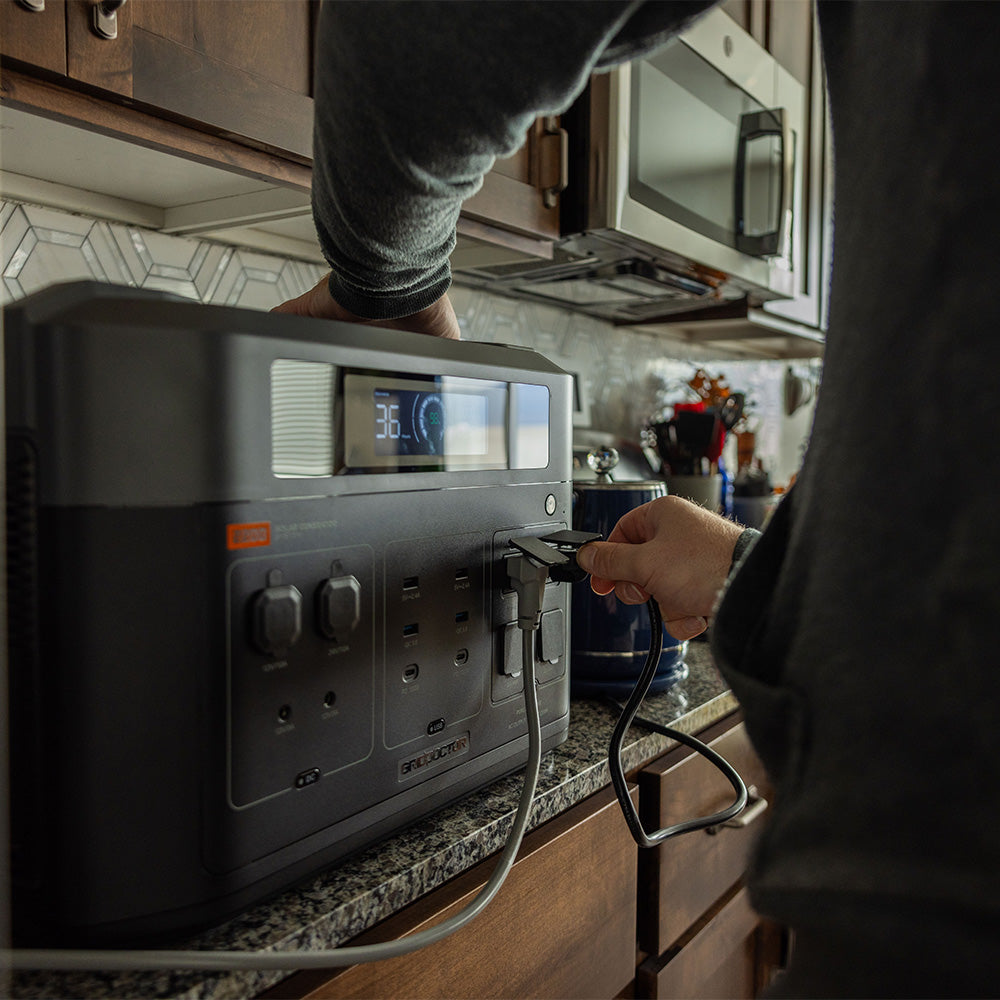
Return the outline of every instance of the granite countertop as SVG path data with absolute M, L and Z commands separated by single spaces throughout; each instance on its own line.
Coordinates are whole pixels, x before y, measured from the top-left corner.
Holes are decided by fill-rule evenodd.
M 523 782 L 520 771 L 502 779 L 336 865 L 304 883 L 176 947 L 191 949 L 248 950 L 285 950 L 329 948 L 340 945 L 504 847 Z M 143 998 L 243 998 L 255 996 L 292 973 L 284 972 L 17 973 L 11 994 L 16 997 Z M 531 828 L 553 818 L 610 783 L 606 750 L 618 711 L 598 700 L 573 700 L 567 741 L 544 755 L 531 817 Z M 687 653 L 688 677 L 667 691 L 645 699 L 640 715 L 689 733 L 698 732 L 737 709 L 736 701 L 713 665 L 706 642 L 692 642 Z M 628 733 L 622 753 L 626 772 L 661 755 L 676 742 L 637 726 Z

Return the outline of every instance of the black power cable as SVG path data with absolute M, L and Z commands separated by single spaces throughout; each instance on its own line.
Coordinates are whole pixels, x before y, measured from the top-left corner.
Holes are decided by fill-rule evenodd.
M 654 599 L 647 601 L 651 630 L 651 646 L 639 678 L 624 707 L 614 702 L 622 713 L 613 731 L 609 745 L 608 760 L 611 780 L 624 816 L 634 840 L 642 847 L 654 847 L 668 839 L 686 833 L 719 825 L 738 815 L 746 806 L 748 799 L 747 788 L 739 774 L 726 760 L 704 743 L 690 735 L 652 721 L 637 717 L 638 710 L 650 687 L 658 667 L 662 644 L 663 623 L 659 608 Z M 628 791 L 621 755 L 624 738 L 634 720 L 691 748 L 706 758 L 723 773 L 737 794 L 737 798 L 729 807 L 710 816 L 686 821 L 648 833 L 644 829 Z

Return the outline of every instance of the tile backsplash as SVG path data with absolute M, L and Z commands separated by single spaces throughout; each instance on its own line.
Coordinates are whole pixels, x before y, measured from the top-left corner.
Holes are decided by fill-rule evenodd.
M 618 327 L 606 322 L 549 306 L 519 301 L 457 285 L 450 292 L 464 338 L 532 347 L 577 377 L 580 406 L 574 423 L 636 441 L 643 422 L 664 405 L 686 398 L 683 386 L 699 366 L 716 376 L 724 373 L 732 388 L 747 391 L 758 430 L 758 452 L 777 483 L 785 482 L 799 465 L 811 421 L 811 405 L 789 418 L 783 414 L 784 361 L 714 361 L 702 348 Z M 167 291 L 203 302 L 265 310 L 312 287 L 324 271 L 320 265 L 209 241 L 176 236 L 33 205 L 0 200 L 0 305 L 56 282 L 86 279 Z M 794 362 L 794 370 L 814 382 L 819 374 L 819 362 Z

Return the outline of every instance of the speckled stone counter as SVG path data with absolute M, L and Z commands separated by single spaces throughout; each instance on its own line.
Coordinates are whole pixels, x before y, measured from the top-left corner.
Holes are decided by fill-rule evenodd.
M 314 878 L 177 947 L 190 949 L 289 950 L 336 947 L 502 848 L 510 828 L 521 787 L 520 772 L 500 780 L 342 862 Z M 15 997 L 209 998 L 216 1000 L 253 997 L 290 974 L 281 972 L 233 972 L 221 973 L 23 973 L 16 976 L 12 989 Z M 610 783 L 606 749 L 618 712 L 599 701 L 572 701 L 568 740 L 544 756 L 531 818 L 531 827 L 546 822 Z M 687 654 L 689 676 L 664 693 L 646 698 L 641 715 L 688 733 L 698 732 L 737 709 L 736 702 L 712 663 L 706 643 L 693 642 Z M 637 726 L 629 732 L 622 755 L 627 772 L 659 756 L 676 743 Z

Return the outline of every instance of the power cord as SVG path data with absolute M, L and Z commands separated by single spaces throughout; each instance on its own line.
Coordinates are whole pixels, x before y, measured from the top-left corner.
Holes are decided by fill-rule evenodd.
M 611 737 L 608 758 L 611 780 L 625 819 L 633 838 L 639 846 L 647 848 L 654 847 L 673 837 L 690 832 L 716 826 L 733 818 L 745 808 L 748 800 L 748 789 L 737 771 L 722 757 L 708 746 L 694 737 L 650 720 L 637 718 L 638 710 L 650 687 L 658 667 L 662 644 L 663 625 L 660 610 L 653 598 L 647 602 L 651 631 L 651 646 L 635 688 L 624 706 L 612 701 L 622 711 Z M 720 770 L 729 781 L 738 797 L 729 807 L 710 816 L 686 821 L 649 833 L 644 829 L 628 791 L 621 754 L 625 735 L 634 720 L 691 748 L 706 758 Z
M 458 931 L 480 914 L 498 893 L 513 865 L 527 826 L 538 778 L 542 751 L 541 723 L 535 686 L 535 664 L 532 634 L 538 627 L 549 566 L 560 566 L 569 562 L 566 556 L 533 538 L 511 541 L 523 553 L 508 560 L 508 572 L 518 600 L 518 625 L 522 632 L 522 654 L 529 748 L 525 777 L 514 822 L 505 847 L 486 885 L 463 910 L 433 927 L 393 941 L 330 949 L 294 951 L 285 953 L 267 952 L 152 950 L 18 949 L 0 952 L 0 965 L 11 969 L 121 971 L 181 970 L 190 971 L 224 971 L 235 969 L 251 971 L 292 970 L 339 967 L 394 958 L 430 946 Z

